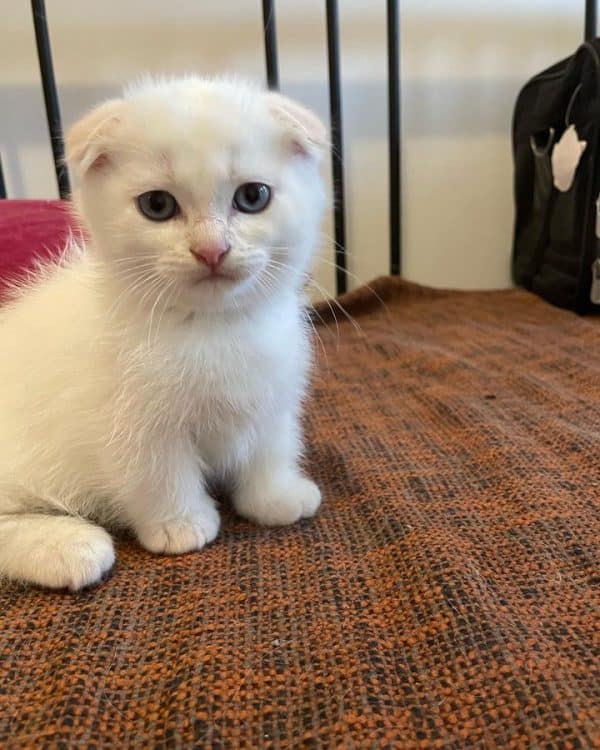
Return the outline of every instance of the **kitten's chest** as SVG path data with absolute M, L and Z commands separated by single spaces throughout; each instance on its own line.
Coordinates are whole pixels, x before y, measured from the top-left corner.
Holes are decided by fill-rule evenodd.
M 190 383 L 194 385 L 190 403 L 191 410 L 190 417 L 196 421 L 217 423 L 229 415 L 240 417 L 263 410 L 272 400 L 285 384 L 282 374 L 288 367 L 272 348 L 266 347 L 251 349 L 241 344 L 225 342 L 207 349 L 201 348 L 190 363 Z
M 255 329 L 236 332 L 215 330 L 198 337 L 185 349 L 182 359 L 171 374 L 172 382 L 178 384 L 174 391 L 174 410 L 195 432 L 199 430 L 208 433 L 238 431 L 250 426 L 256 421 L 284 407 L 299 390 L 306 370 L 307 349 L 302 327 L 292 319 L 278 324 L 274 323 L 261 330 Z

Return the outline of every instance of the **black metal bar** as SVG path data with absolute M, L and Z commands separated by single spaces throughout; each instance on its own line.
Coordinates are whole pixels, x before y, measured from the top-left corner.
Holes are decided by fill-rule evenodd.
M 399 275 L 401 271 L 402 254 L 401 171 L 401 117 L 400 84 L 399 31 L 399 0 L 387 0 L 387 32 L 388 54 L 388 108 L 389 178 L 390 242 L 390 270 L 392 275 Z
M 69 177 L 64 161 L 64 146 L 59 105 L 52 60 L 45 5 L 44 0 L 31 0 L 31 5 L 36 39 L 38 58 L 43 88 L 47 120 L 59 193 L 61 198 L 66 198 L 70 193 Z
M 337 294 L 347 291 L 345 217 L 343 141 L 340 68 L 338 7 L 337 0 L 326 0 L 327 20 L 328 65 L 329 77 L 329 92 L 332 151 L 331 155 L 332 161 L 335 237 L 336 280 Z
M 0 157 L 0 199 L 5 199 L 7 196 L 6 186 L 3 172 L 1 156 Z
M 277 46 L 276 28 L 275 5 L 274 0 L 262 0 L 264 38 L 267 80 L 269 89 L 276 90 L 279 88 L 279 76 Z
M 585 40 L 590 40 L 595 38 L 597 34 L 597 0 L 586 0 L 585 5 Z

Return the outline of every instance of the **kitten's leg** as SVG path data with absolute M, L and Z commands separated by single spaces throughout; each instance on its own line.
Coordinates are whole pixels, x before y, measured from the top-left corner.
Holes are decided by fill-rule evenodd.
M 215 539 L 219 530 L 220 520 L 214 501 L 206 491 L 198 461 L 190 445 L 171 442 L 161 448 L 159 466 L 138 479 L 134 486 L 124 490 L 121 503 L 128 523 L 133 528 L 141 545 L 148 550 L 155 553 L 180 554 L 200 549 Z M 150 457 L 144 465 L 150 467 L 152 463 Z
M 95 583 L 113 566 L 115 557 L 112 539 L 104 529 L 78 517 L 54 515 L 16 513 L 0 515 L 0 576 L 52 588 L 68 588 L 74 591 Z
M 259 441 L 253 458 L 237 477 L 234 504 L 240 515 L 264 525 L 274 526 L 291 524 L 300 519 L 313 516 L 321 504 L 321 493 L 317 485 L 311 480 L 302 475 L 298 466 L 298 458 L 300 450 L 300 436 L 296 418 L 289 413 Z

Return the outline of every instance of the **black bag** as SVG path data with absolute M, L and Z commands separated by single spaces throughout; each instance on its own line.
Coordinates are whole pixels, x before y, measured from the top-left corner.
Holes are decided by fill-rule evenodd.
M 515 194 L 516 212 L 512 264 L 513 276 L 516 283 L 536 293 L 553 304 L 582 314 L 600 310 L 600 76 L 600 38 L 583 44 L 573 56 L 558 63 L 532 78 L 523 88 L 518 97 L 513 118 L 513 152 L 515 168 Z M 552 151 L 570 125 L 575 125 L 577 136 L 587 144 L 581 156 L 570 189 L 557 190 L 553 183 Z

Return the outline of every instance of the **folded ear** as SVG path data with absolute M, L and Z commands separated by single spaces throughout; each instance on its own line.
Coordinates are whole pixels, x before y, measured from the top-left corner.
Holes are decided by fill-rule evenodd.
M 303 155 L 319 158 L 327 145 L 327 130 L 324 124 L 316 114 L 294 101 L 280 94 L 273 92 L 266 93 L 269 108 L 273 116 L 283 124 L 290 137 L 292 150 Z
M 125 104 L 122 100 L 117 99 L 107 101 L 90 112 L 72 126 L 67 134 L 66 143 L 66 157 L 68 165 L 79 178 L 91 169 L 100 169 L 110 161 L 110 156 L 114 140 L 115 131 L 122 118 Z

